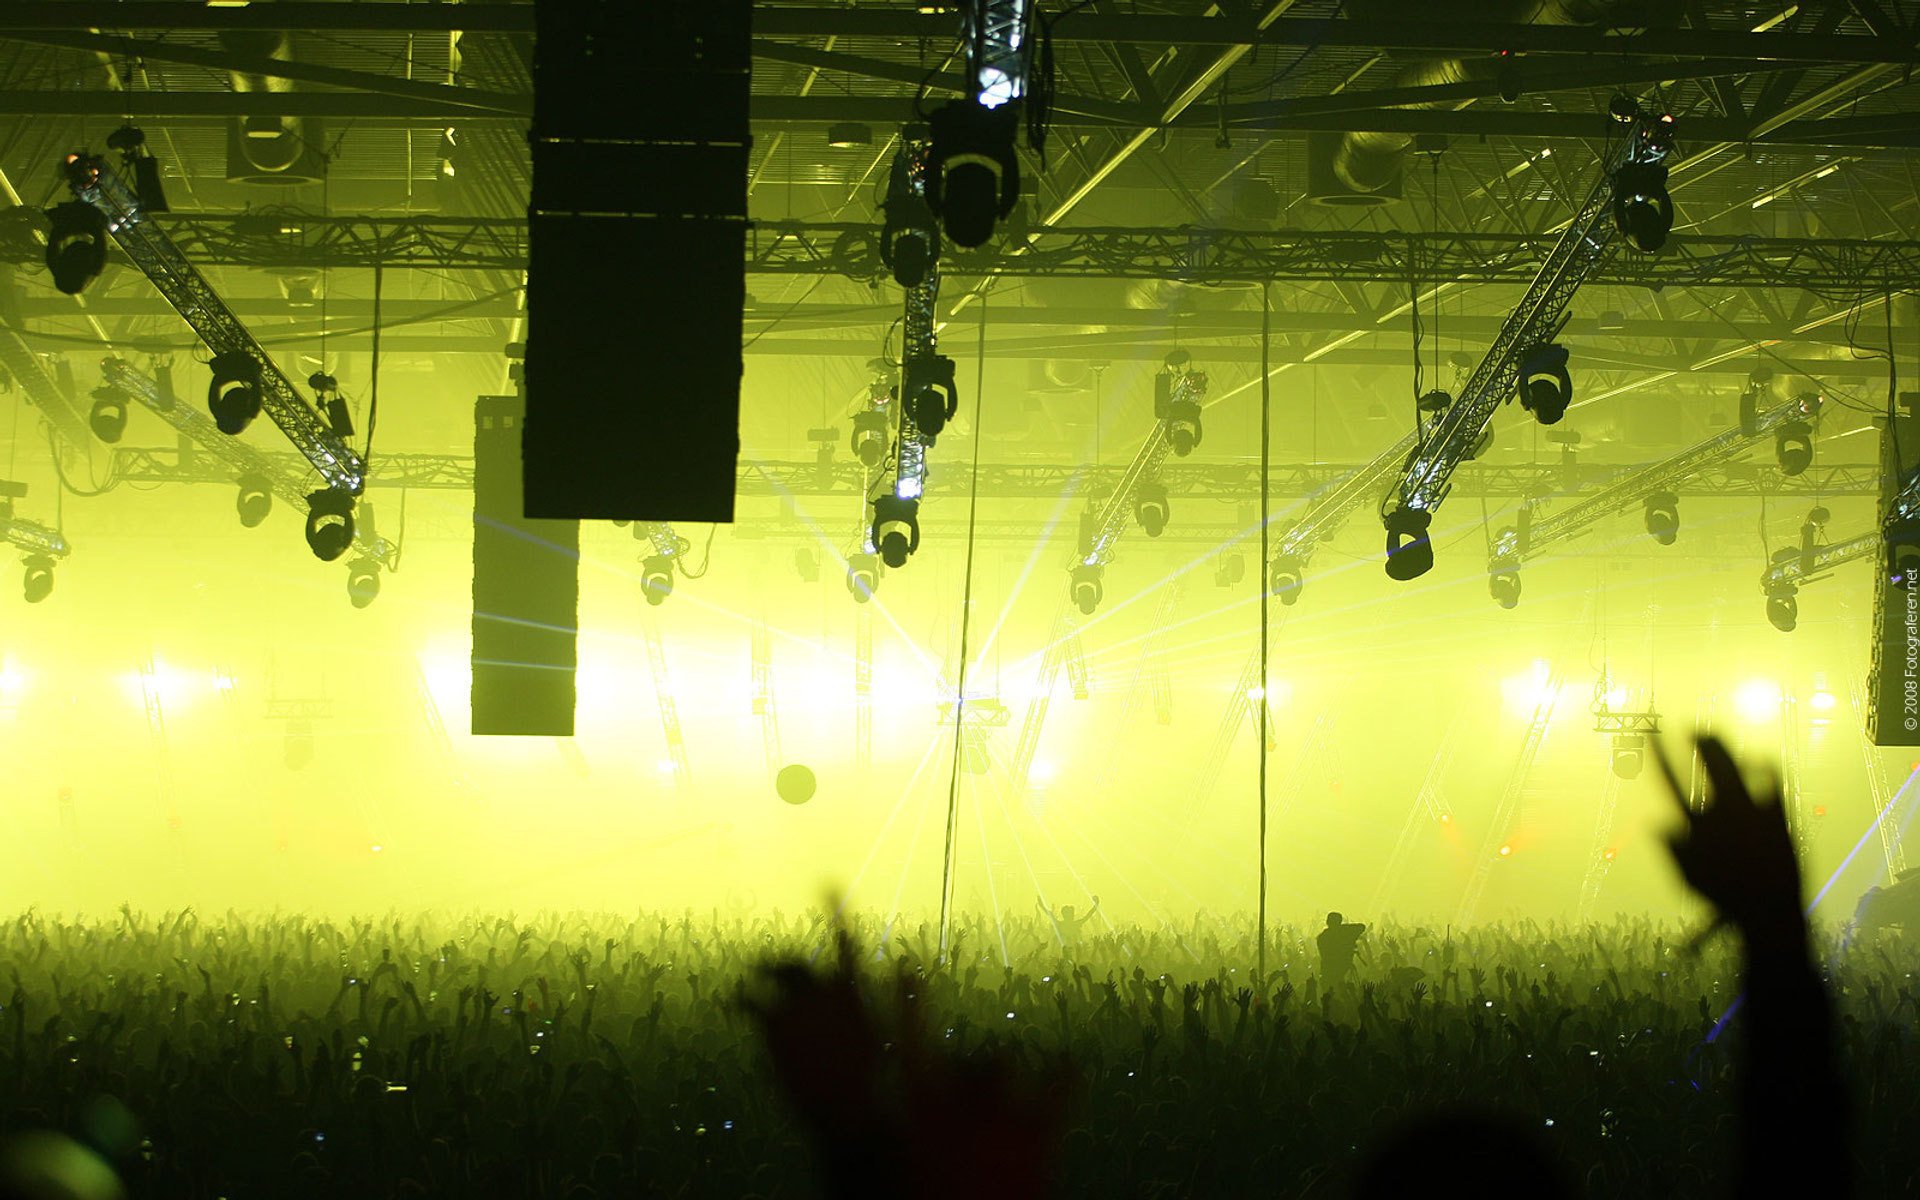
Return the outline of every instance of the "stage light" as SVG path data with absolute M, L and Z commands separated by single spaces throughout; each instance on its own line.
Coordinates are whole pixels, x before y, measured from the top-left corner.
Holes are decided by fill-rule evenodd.
M 1604 861 L 1611 862 L 1615 860 L 1617 856 L 1617 850 L 1612 847 L 1608 847 L 1603 852 L 1602 857 Z
M 1612 201 L 1616 226 L 1638 249 L 1649 253 L 1657 251 L 1664 245 L 1672 225 L 1674 207 L 1667 187 L 1668 169 L 1664 162 L 1625 163 L 1615 172 Z
M 1269 592 L 1284 604 L 1290 606 L 1298 602 L 1303 585 L 1303 569 L 1298 560 L 1290 556 L 1279 556 L 1273 561 L 1269 576 Z
M 1019 115 L 1015 105 L 1004 104 L 991 108 L 972 98 L 952 100 L 930 114 L 931 148 L 925 188 L 928 206 L 942 220 L 947 236 L 959 246 L 970 248 L 981 246 L 992 236 L 996 220 L 1011 215 L 1019 197 L 1020 179 L 1015 144 Z
M 1824 713 L 1833 711 L 1837 705 L 1837 700 L 1832 692 L 1824 690 L 1816 690 L 1810 697 L 1809 702 L 1810 706 L 1814 711 Z
M 1100 565 L 1083 563 L 1073 567 L 1070 578 L 1070 593 L 1072 601 L 1083 615 L 1092 615 L 1103 598 L 1103 569 Z
M 220 431 L 230 436 L 237 436 L 261 413 L 262 406 L 259 363 L 242 351 L 229 351 L 214 356 L 210 363 L 212 375 L 208 391 L 208 408 Z
M 1778 718 L 1782 698 L 1779 686 L 1772 681 L 1755 679 L 1742 684 L 1736 691 L 1733 698 L 1734 709 L 1742 720 L 1756 724 L 1763 723 Z
M 24 559 L 23 595 L 26 602 L 36 604 L 45 600 L 52 592 L 54 581 L 53 573 L 54 559 L 44 555 L 31 555 Z
M 58 290 L 69 295 L 79 295 L 104 269 L 107 252 L 108 224 L 105 214 L 88 204 L 76 200 L 65 202 L 47 210 L 50 225 L 45 253 L 45 260 Z
M 1769 592 L 1766 601 L 1766 615 L 1773 627 L 1782 632 L 1791 632 L 1797 627 L 1797 589 L 1789 585 Z
M 883 220 L 880 243 L 880 255 L 900 287 L 913 288 L 921 285 L 929 268 L 937 261 L 941 250 L 938 224 L 925 196 L 914 190 L 910 155 L 904 149 L 894 156 L 887 196 L 881 205 Z M 926 136 L 924 129 L 909 127 L 902 135 L 905 142 Z
M 829 147 L 837 149 L 851 149 L 869 146 L 872 140 L 872 132 L 869 126 L 856 122 L 841 122 L 830 125 L 827 134 L 827 143 Z
M 1530 411 L 1541 424 L 1552 426 L 1562 419 L 1571 400 L 1572 390 L 1567 364 L 1570 356 L 1566 348 L 1556 343 L 1536 345 L 1522 356 L 1519 374 L 1519 396 L 1522 407 Z
M 1184 457 L 1188 455 L 1202 442 L 1203 430 L 1200 405 L 1193 400 L 1175 399 L 1169 402 L 1166 419 L 1168 436 L 1174 455 Z
M 132 171 L 137 202 L 142 214 L 165 213 L 169 211 L 161 180 L 160 161 L 147 149 L 144 132 L 136 126 L 125 125 L 109 134 L 105 142 L 109 148 L 121 152 L 123 163 Z
M 672 558 L 662 555 L 651 555 L 643 559 L 641 582 L 643 594 L 648 605 L 656 607 L 662 604 L 674 591 L 674 564 Z
M 1612 738 L 1611 765 L 1614 776 L 1624 780 L 1632 780 L 1639 776 L 1644 765 L 1646 740 L 1644 734 L 1617 734 Z
M 91 393 L 93 402 L 89 416 L 89 426 L 94 435 L 104 443 L 117 444 L 124 434 L 129 414 L 129 403 L 127 395 L 117 388 L 108 385 L 97 388 Z
M 1648 496 L 1644 501 L 1645 507 L 1644 519 L 1647 532 L 1661 545 L 1671 545 L 1676 542 L 1680 524 L 1677 496 L 1669 491 Z
M 935 354 L 921 354 L 908 360 L 905 364 L 903 386 L 904 400 L 915 427 L 930 445 L 957 412 L 958 401 L 954 361 L 946 356 Z
M 1157 538 L 1164 531 L 1170 516 L 1170 504 L 1166 488 L 1156 480 L 1139 484 L 1135 492 L 1134 512 L 1136 519 L 1148 536 Z
M 332 489 L 320 489 L 308 494 L 309 511 L 305 527 L 305 536 L 311 551 L 321 560 L 330 562 L 339 558 L 353 542 L 355 530 L 353 511 L 355 501 L 352 494 Z
M 1522 592 L 1521 578 L 1517 570 L 1506 569 L 1492 572 L 1489 576 L 1489 590 L 1492 597 L 1501 608 L 1509 610 L 1516 608 L 1520 600 Z
M 1775 437 L 1776 460 L 1783 474 L 1790 477 L 1801 475 L 1811 464 L 1814 456 L 1812 426 L 1803 421 L 1789 421 L 1776 428 Z
M 871 538 L 887 568 L 898 568 L 904 565 L 909 555 L 917 551 L 921 539 L 917 518 L 918 500 L 896 496 L 881 496 L 873 502 L 874 515 Z
M 1507 677 L 1501 683 L 1502 700 L 1510 714 L 1529 719 L 1555 699 L 1558 690 L 1552 675 L 1551 663 L 1544 659 L 1534 659 L 1526 673 Z
M 357 558 L 350 566 L 347 587 L 350 603 L 357 609 L 366 609 L 378 596 L 381 584 L 379 560 L 371 557 Z
M 877 468 L 884 461 L 890 440 L 890 431 L 886 413 L 870 409 L 856 414 L 853 418 L 851 440 L 853 453 L 868 471 Z
M 270 513 L 274 501 L 270 483 L 260 476 L 245 476 L 240 480 L 235 505 L 237 514 L 243 526 L 249 528 L 258 527 Z
M 1385 525 L 1387 536 L 1385 569 L 1390 578 L 1400 581 L 1413 580 L 1431 569 L 1434 561 L 1432 545 L 1428 533 L 1432 515 L 1421 509 L 1402 505 L 1385 515 Z
M 847 569 L 847 587 L 857 603 L 866 603 L 871 599 L 878 586 L 882 572 L 881 562 L 877 555 L 869 553 L 849 555 Z
M 1511 844 L 1502 844 L 1498 849 L 1498 854 L 1502 857 L 1507 857 L 1512 854 L 1513 848 Z

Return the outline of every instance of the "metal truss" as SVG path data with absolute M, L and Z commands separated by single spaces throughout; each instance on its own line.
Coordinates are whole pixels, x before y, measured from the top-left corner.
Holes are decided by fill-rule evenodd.
M 1495 411 L 1514 397 L 1523 355 L 1557 337 L 1575 293 L 1615 251 L 1621 236 L 1612 213 L 1616 174 L 1629 165 L 1658 163 L 1666 157 L 1671 119 L 1636 115 L 1604 162 L 1601 175 L 1469 379 L 1460 396 L 1437 415 L 1433 430 L 1410 455 L 1399 481 L 1396 512 L 1389 515 L 1389 545 L 1397 550 L 1406 534 L 1393 523 L 1400 513 L 1416 517 L 1425 566 L 1407 568 L 1398 578 L 1410 578 L 1431 566 L 1431 548 L 1425 537 L 1426 519 L 1444 503 L 1453 471 L 1477 451 Z
M 64 176 L 75 197 L 104 213 L 114 240 L 215 354 L 243 355 L 258 368 L 261 407 L 332 490 L 358 497 L 365 485 L 365 465 L 358 454 L 330 429 L 202 276 L 158 226 L 147 220 L 136 194 L 96 155 L 72 154 L 65 163 Z
M 1024 231 L 1025 249 L 1019 254 L 949 249 L 950 269 L 962 274 L 988 271 L 1017 276 L 1180 280 L 1198 284 L 1287 280 L 1370 283 L 1385 279 L 1445 279 L 1468 283 L 1522 283 L 1534 277 L 1554 244 L 1549 236 L 1519 233 L 1286 230 L 1260 231 L 1198 228 L 1033 227 Z M 209 266 L 373 268 L 521 271 L 527 266 L 527 226 L 523 220 L 319 215 L 290 212 L 240 214 L 169 214 L 146 219 L 165 233 L 189 262 Z M 1598 265 L 1587 279 L 1598 286 L 1797 288 L 1867 294 L 1905 288 L 1920 272 L 1920 241 L 1678 235 L 1657 256 L 1616 258 Z M 747 233 L 746 269 L 751 275 L 839 275 L 864 281 L 882 276 L 878 242 L 871 224 L 758 220 Z M 0 257 L 26 262 L 42 249 L 13 238 L 0 246 Z
M 59 531 L 43 524 L 11 515 L 10 504 L 0 508 L 0 537 L 29 556 L 42 556 L 55 559 L 64 558 L 70 554 L 70 544 Z
M 1556 666 L 1551 673 L 1531 718 L 1516 762 L 1487 829 L 1487 834 L 1469 880 L 1454 922 L 1466 926 L 1472 923 L 1497 859 L 1503 856 L 1497 852 L 1504 845 L 1523 801 L 1528 777 L 1547 736 L 1563 681 L 1561 671 Z
M 20 388 L 26 401 L 39 411 L 52 429 L 72 447 L 86 447 L 92 439 L 87 423 L 68 400 L 64 392 L 47 373 L 43 361 L 25 343 L 8 320 L 0 319 L 0 364 Z
M 1557 543 L 1584 533 L 1605 518 L 1629 511 L 1662 494 L 1676 494 L 1681 485 L 1694 482 L 1702 473 L 1728 464 L 1761 439 L 1790 423 L 1815 421 L 1820 413 L 1821 397 L 1808 392 L 1757 416 L 1749 426 L 1733 428 L 1695 444 L 1666 460 L 1625 473 L 1595 492 L 1543 519 L 1533 519 L 1528 505 L 1517 525 L 1501 530 L 1490 549 L 1488 570 L 1491 577 L 1509 577 L 1510 597 L 1518 600 L 1517 571 L 1521 565 Z
M 1879 467 L 1873 464 L 1818 465 L 1793 478 L 1744 462 L 1724 462 L 1674 482 L 1679 495 L 1709 497 L 1873 494 L 1879 490 Z M 1467 463 L 1454 476 L 1454 491 L 1467 496 L 1523 497 L 1602 486 L 1618 478 L 1619 468 L 1610 465 L 1537 463 L 1493 464 Z M 1031 463 L 984 463 L 979 466 L 980 495 L 992 498 L 1055 498 L 1063 494 L 1117 489 L 1126 469 Z M 865 495 L 866 474 L 858 462 L 835 462 L 826 472 L 812 459 L 752 462 L 739 469 L 738 496 Z M 1162 464 L 1158 479 L 1172 498 L 1243 501 L 1259 493 L 1257 464 L 1188 462 Z M 472 487 L 473 467 L 470 457 L 383 452 L 371 484 L 403 488 L 465 490 Z M 113 452 L 113 474 L 134 483 L 227 483 L 231 478 L 192 458 L 181 459 L 173 448 L 116 447 Z M 1323 494 L 1374 464 L 1274 464 L 1271 474 L 1271 495 L 1315 498 L 1304 524 L 1332 498 Z M 280 471 L 305 469 L 296 455 L 254 452 Z M 1377 459 L 1390 469 L 1400 461 L 1412 440 L 1407 438 Z M 6 348 L 5 330 L 0 330 L 0 352 Z
M 1761 589 L 1769 595 L 1779 594 L 1826 577 L 1838 566 L 1878 554 L 1882 545 L 1882 531 L 1874 530 L 1837 543 L 1779 552 L 1762 577 Z
M 212 461 L 174 451 L 174 472 L 193 472 L 195 481 L 258 485 L 299 511 L 307 505 L 310 489 L 304 479 L 307 464 L 295 455 L 270 455 L 238 439 L 222 434 L 211 418 L 197 408 L 165 396 L 156 380 L 116 357 L 108 357 L 101 364 L 104 384 L 131 397 L 201 449 Z M 355 522 L 352 544 L 359 558 L 372 558 L 391 571 L 399 559 L 398 547 L 376 533 L 364 522 Z M 114 450 L 115 471 L 122 465 L 146 462 L 154 452 Z M 114 476 L 129 482 L 150 480 L 153 476 Z M 466 485 L 472 487 L 471 460 L 467 460 Z
M 1154 426 L 1130 463 L 1122 470 L 1111 493 L 1085 523 L 1078 546 L 1068 566 L 1078 580 L 1087 569 L 1098 573 L 1111 561 L 1119 541 L 1135 520 L 1136 501 L 1146 486 L 1157 486 L 1162 465 L 1172 450 L 1176 406 L 1187 406 L 1187 411 L 1198 413 L 1208 388 L 1208 376 L 1204 371 L 1169 368 L 1155 387 L 1166 386 L 1172 403 L 1159 413 Z M 1082 611 L 1089 614 L 1093 608 L 1083 603 Z

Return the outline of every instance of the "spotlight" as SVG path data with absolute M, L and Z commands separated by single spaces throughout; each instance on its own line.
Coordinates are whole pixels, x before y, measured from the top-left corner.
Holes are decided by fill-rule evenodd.
M 1103 566 L 1083 563 L 1072 568 L 1070 580 L 1070 594 L 1073 602 L 1083 615 L 1093 615 L 1103 596 Z
M 76 200 L 63 203 L 47 210 L 50 226 L 45 253 L 45 260 L 58 290 L 69 295 L 79 295 L 103 270 L 106 262 L 108 230 L 106 216 L 93 206 Z
M 93 403 L 89 417 L 89 424 L 93 434 L 103 442 L 109 444 L 118 443 L 123 436 L 128 419 L 129 409 L 127 394 L 109 385 L 95 389 L 92 393 Z
M 1157 538 L 1164 530 L 1170 517 L 1170 505 L 1166 488 L 1156 480 L 1140 484 L 1135 490 L 1134 512 L 1136 519 L 1148 536 Z
M 1522 582 L 1518 571 L 1509 567 L 1491 572 L 1489 576 L 1489 591 L 1495 602 L 1502 608 L 1508 610 L 1516 608 L 1520 600 L 1522 592 Z
M 1010 215 L 1018 200 L 1020 183 L 1015 141 L 1019 118 L 1015 105 L 1005 104 L 990 109 L 974 98 L 949 101 L 930 115 L 931 149 L 925 190 L 928 206 L 941 219 L 948 237 L 962 248 L 980 247 L 992 236 L 996 220 Z
M 874 514 L 871 539 L 887 567 L 898 568 L 904 565 L 909 555 L 917 551 L 921 535 L 917 520 L 918 500 L 883 495 L 873 502 Z
M 1782 632 L 1791 632 L 1797 627 L 1797 589 L 1790 584 L 1768 592 L 1766 603 L 1766 615 L 1773 627 Z
M 1776 430 L 1775 437 L 1776 460 L 1783 474 L 1789 477 L 1797 476 L 1802 473 L 1811 465 L 1814 454 L 1811 424 L 1803 421 L 1790 421 L 1783 424 Z
M 230 351 L 216 355 L 211 361 L 212 378 L 208 392 L 208 406 L 219 430 L 230 436 L 237 436 L 260 414 L 262 407 L 259 363 L 244 352 Z
M 916 427 L 929 443 L 933 442 L 957 412 L 958 401 L 954 361 L 946 356 L 935 354 L 921 354 L 907 360 L 904 372 L 905 405 Z
M 1303 586 L 1303 569 L 1298 560 L 1290 556 L 1276 557 L 1271 566 L 1269 577 L 1269 592 L 1287 606 L 1297 603 Z
M 1615 734 L 1612 740 L 1611 757 L 1612 772 L 1620 779 L 1631 780 L 1639 776 L 1644 765 L 1646 737 L 1642 734 Z
M 272 509 L 273 497 L 270 483 L 260 476 L 245 476 L 239 482 L 239 489 L 236 501 L 236 511 L 243 526 L 249 528 L 258 527 L 266 518 Z
M 867 603 L 877 589 L 882 572 L 880 560 L 877 555 L 869 553 L 858 553 L 848 557 L 846 584 L 849 591 L 857 603 Z
M 26 602 L 36 604 L 45 600 L 51 593 L 54 581 L 53 574 L 54 560 L 44 555 L 31 555 L 24 559 L 23 595 Z
M 895 159 L 887 199 L 882 203 L 883 225 L 880 244 L 881 257 L 900 286 L 907 288 L 919 287 L 940 255 L 940 233 L 934 215 L 925 198 L 912 189 L 908 156 L 903 151 Z
M 357 559 L 350 565 L 347 588 L 350 603 L 357 609 L 366 609 L 377 597 L 380 590 L 380 561 L 370 556 Z
M 1432 568 L 1434 560 L 1432 546 L 1428 534 L 1431 517 L 1425 510 L 1402 505 L 1386 515 L 1387 547 L 1386 573 L 1397 581 L 1407 581 L 1424 574 Z
M 144 132 L 136 126 L 124 125 L 107 136 L 106 144 L 109 148 L 120 152 L 124 163 L 133 173 L 137 203 L 143 214 L 164 213 L 169 211 L 161 181 L 160 162 L 147 148 Z
M 1509 104 L 1517 102 L 1521 95 L 1521 80 L 1516 58 L 1511 50 L 1497 52 L 1495 66 L 1495 78 L 1498 96 L 1502 101 Z
M 843 122 L 830 125 L 827 134 L 827 146 L 837 149 L 852 149 L 869 146 L 872 140 L 872 131 L 867 125 L 856 122 Z
M 641 585 L 648 606 L 659 606 L 672 594 L 674 587 L 674 567 L 672 558 L 662 555 L 652 555 L 643 559 Z
M 887 451 L 890 434 L 886 413 L 872 409 L 855 414 L 852 423 L 852 450 L 863 466 L 870 470 L 878 467 L 883 461 Z
M 1668 168 L 1663 162 L 1625 163 L 1615 172 L 1612 201 L 1616 226 L 1638 249 L 1649 253 L 1659 250 L 1665 243 L 1673 221 L 1673 204 L 1667 188 Z
M 306 521 L 305 536 L 310 549 L 319 560 L 331 562 L 339 558 L 353 542 L 355 530 L 353 511 L 355 500 L 350 493 L 332 489 L 321 489 L 308 494 L 309 513 Z
M 1173 452 L 1178 456 L 1187 456 L 1197 447 L 1203 436 L 1200 405 L 1195 401 L 1175 399 L 1169 402 L 1166 418 L 1168 436 Z
M 1571 382 L 1567 367 L 1569 352 L 1557 343 L 1537 345 L 1526 352 L 1522 359 L 1519 374 L 1519 393 L 1522 406 L 1530 411 L 1541 424 L 1552 425 L 1562 420 L 1571 399 Z
M 1661 545 L 1671 545 L 1676 542 L 1680 524 L 1677 496 L 1669 491 L 1646 496 L 1644 519 L 1647 532 Z

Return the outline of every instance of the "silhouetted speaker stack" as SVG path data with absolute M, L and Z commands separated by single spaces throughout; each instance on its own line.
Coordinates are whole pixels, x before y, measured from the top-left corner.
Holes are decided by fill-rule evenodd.
M 474 472 L 474 507 L 471 732 L 476 735 L 572 736 L 574 729 L 579 526 L 575 521 L 524 518 L 520 455 L 523 403 L 519 396 L 486 396 L 477 401 Z
M 737 454 L 749 138 L 750 5 L 747 0 L 543 0 L 537 7 L 524 453 L 527 513 L 541 518 L 731 521 Z
M 1868 736 L 1880 746 L 1920 746 L 1920 521 L 1894 521 L 1887 523 L 1875 582 L 1874 637 L 1868 683 Z M 1882 492 L 1879 512 L 1887 513 L 1902 487 L 1920 468 L 1920 395 L 1904 392 L 1882 435 Z

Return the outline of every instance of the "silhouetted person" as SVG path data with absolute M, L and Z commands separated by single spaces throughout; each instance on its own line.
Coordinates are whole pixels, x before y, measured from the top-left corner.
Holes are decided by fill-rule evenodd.
M 1077 945 L 1081 940 L 1080 929 L 1098 913 L 1101 899 L 1096 895 L 1092 895 L 1093 906 L 1083 915 L 1076 916 L 1074 905 L 1062 905 L 1057 912 L 1050 910 L 1043 900 L 1036 901 L 1053 926 L 1062 945 L 1069 948 Z
M 1343 915 L 1337 911 L 1328 913 L 1325 927 L 1317 936 L 1316 941 L 1321 963 L 1321 973 L 1327 987 L 1332 988 L 1342 984 L 1350 972 L 1359 942 L 1367 928 L 1365 924 L 1344 922 Z

